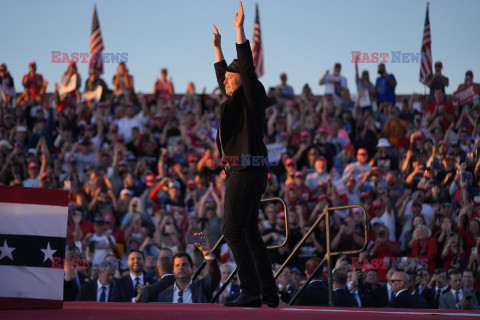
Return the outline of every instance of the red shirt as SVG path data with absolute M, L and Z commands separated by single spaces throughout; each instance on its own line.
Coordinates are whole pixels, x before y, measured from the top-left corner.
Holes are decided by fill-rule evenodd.
M 437 242 L 437 240 L 433 237 L 431 237 L 426 239 L 422 247 L 419 249 L 419 240 L 415 240 L 413 244 L 411 252 L 410 257 L 414 257 L 427 262 L 430 274 L 434 274 L 436 267 Z M 423 261 L 419 261 L 420 265 L 424 263 Z
M 388 245 L 384 244 L 381 244 L 375 252 L 374 256 L 373 256 L 377 261 L 377 263 L 381 263 L 382 259 L 383 261 L 385 257 L 391 258 L 389 257 L 398 257 L 398 254 L 394 253 L 394 252 Z M 385 281 L 386 279 L 386 269 L 388 268 L 379 267 L 378 272 L 377 270 L 378 276 L 378 281 Z M 396 247 L 400 250 L 400 243 L 395 241 L 391 241 L 392 245 Z M 373 248 L 374 243 L 373 241 L 372 246 Z
M 443 105 L 446 113 L 454 117 L 455 116 L 455 112 L 453 104 L 450 102 L 445 102 L 432 102 L 427 105 L 425 109 L 424 115 L 430 114 L 434 115 L 436 109 Z M 451 123 L 440 113 L 437 113 L 437 114 L 428 125 L 430 125 L 434 120 L 438 119 L 442 126 L 447 130 Z
M 22 79 L 22 83 L 28 78 L 26 88 L 28 88 L 30 96 L 30 99 L 33 100 L 37 94 L 39 94 L 41 89 L 43 85 L 43 78 L 41 74 L 33 74 L 29 73 L 24 75 Z

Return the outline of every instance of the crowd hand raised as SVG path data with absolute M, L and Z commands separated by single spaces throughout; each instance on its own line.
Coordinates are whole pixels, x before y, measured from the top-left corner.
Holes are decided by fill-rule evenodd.
M 213 26 L 213 31 L 214 29 L 213 38 L 213 43 L 214 47 L 221 47 L 221 36 L 219 32 L 218 31 L 217 27 L 214 24 Z

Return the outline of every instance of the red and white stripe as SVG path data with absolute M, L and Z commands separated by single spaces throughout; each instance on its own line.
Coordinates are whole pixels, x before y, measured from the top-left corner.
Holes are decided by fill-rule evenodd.
M 256 73 L 259 78 L 264 75 L 264 63 L 263 50 L 261 33 L 260 26 L 260 21 L 259 17 L 258 4 L 256 4 L 256 15 L 254 27 L 254 31 L 252 48 L 252 52 L 254 64 Z
M 103 73 L 103 64 L 102 53 L 104 49 L 104 45 L 97 13 L 95 4 L 94 11 L 92 21 L 92 27 L 90 41 L 90 54 L 89 69 L 91 70 L 95 68 L 99 70 Z
M 432 71 L 432 62 L 431 43 L 430 24 L 428 2 L 427 4 L 427 8 L 425 21 L 423 37 L 421 49 L 420 77 L 419 78 L 420 82 L 425 84 L 427 77 L 433 74 Z
M 68 191 L 32 188 L 0 186 L 0 235 L 26 235 L 65 238 L 68 218 Z M 37 308 L 61 308 L 63 304 L 63 289 L 64 269 L 32 267 L 13 265 L 0 265 L 0 309 Z M 12 251 L 17 255 L 22 253 L 17 251 Z

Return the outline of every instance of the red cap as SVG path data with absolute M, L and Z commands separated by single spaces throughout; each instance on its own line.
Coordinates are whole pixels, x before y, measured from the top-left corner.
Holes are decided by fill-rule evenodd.
M 146 177 L 146 182 L 149 183 L 154 182 L 155 180 L 155 176 L 156 178 L 155 174 L 151 173 L 152 174 L 148 174 Z
M 375 208 L 382 207 L 383 203 L 381 200 L 375 200 L 373 203 L 373 207 Z
M 317 161 L 321 161 L 325 163 L 328 161 L 322 156 L 320 156 L 315 160 Z
M 28 169 L 37 168 L 38 168 L 38 164 L 35 162 L 30 162 L 28 165 Z
M 318 134 L 327 133 L 328 133 L 328 132 L 327 128 L 326 128 L 322 126 L 323 127 L 319 127 L 317 131 Z
M 119 129 L 117 124 L 116 123 L 112 123 L 114 124 L 111 124 L 109 128 L 109 132 L 117 132 L 118 130 Z
M 310 137 L 310 134 L 308 130 L 302 130 L 300 134 L 300 138 L 306 138 Z
M 268 173 L 268 179 L 272 179 L 273 178 L 273 174 L 272 173 Z
M 355 150 L 352 144 L 349 144 L 345 146 L 344 149 L 348 152 L 353 155 L 355 154 Z
M 160 119 L 162 119 L 162 114 L 160 113 L 156 113 L 154 116 L 154 118 L 155 120 Z
M 285 217 L 285 213 L 282 211 L 278 213 L 277 216 L 278 219 L 284 219 Z
M 295 163 L 295 162 L 292 158 L 288 158 L 287 160 L 286 158 L 285 165 L 285 166 L 292 165 L 296 164 Z
M 362 191 L 360 197 L 363 198 L 370 198 L 370 193 L 365 191 L 363 193 Z
M 299 177 L 304 178 L 304 173 L 302 171 L 299 171 L 295 172 L 294 176 L 295 178 Z
M 359 150 L 358 148 L 357 155 L 357 156 L 360 155 L 368 155 L 368 153 L 366 149 L 364 148 L 360 148 Z
M 186 185 L 188 187 L 194 187 L 196 186 L 196 182 L 192 179 L 188 179 L 190 180 L 187 180 Z
M 328 197 L 327 193 L 323 193 L 325 192 L 321 193 L 320 193 L 317 199 L 318 200 L 322 200 L 327 199 L 328 201 Z
M 443 67 L 443 65 L 441 61 L 437 61 L 436 63 L 435 61 L 435 67 L 439 66 L 437 67 Z
M 198 158 L 196 154 L 189 154 L 188 158 L 188 162 L 194 162 L 198 161 Z
M 349 177 L 348 180 L 348 182 L 356 182 L 356 179 L 353 177 Z
M 123 166 L 121 165 L 126 166 L 127 165 L 127 161 L 126 163 L 125 159 L 123 159 L 118 162 L 118 166 Z

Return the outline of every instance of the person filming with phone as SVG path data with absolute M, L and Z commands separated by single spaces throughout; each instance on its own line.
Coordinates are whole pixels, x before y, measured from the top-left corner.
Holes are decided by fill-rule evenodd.
M 173 274 L 175 278 L 175 283 L 159 294 L 158 301 L 168 303 L 208 303 L 212 297 L 220 282 L 221 274 L 218 262 L 208 246 L 206 242 L 206 238 L 202 233 L 197 233 L 193 241 L 205 241 L 205 243 L 195 242 L 196 247 L 203 253 L 207 265 L 208 271 L 207 277 L 194 282 L 192 278 L 194 273 L 193 268 L 193 261 L 189 254 L 185 252 L 176 253 L 173 257 Z M 188 238 L 186 242 L 191 242 Z

